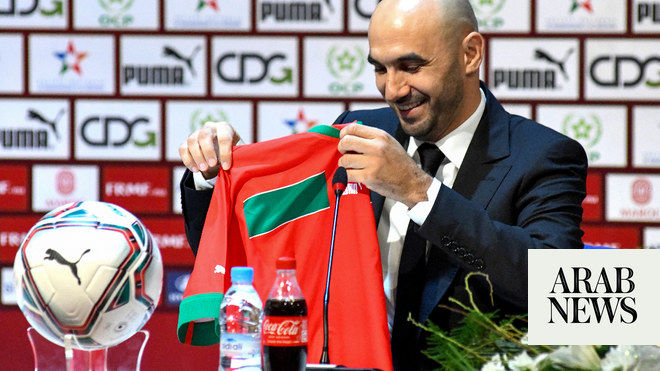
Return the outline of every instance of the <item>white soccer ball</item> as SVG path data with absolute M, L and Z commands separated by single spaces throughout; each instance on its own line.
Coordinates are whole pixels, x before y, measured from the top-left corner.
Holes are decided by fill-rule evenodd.
M 151 234 L 135 216 L 121 207 L 109 203 L 93 201 L 85 201 L 68 204 L 53 210 L 42 217 L 28 232 L 19 249 L 14 262 L 14 283 L 18 304 L 29 323 L 43 336 L 52 342 L 63 346 L 65 335 L 69 334 L 74 348 L 88 350 L 105 348 L 119 344 L 140 330 L 151 316 L 160 299 L 163 277 L 162 259 L 158 248 Z

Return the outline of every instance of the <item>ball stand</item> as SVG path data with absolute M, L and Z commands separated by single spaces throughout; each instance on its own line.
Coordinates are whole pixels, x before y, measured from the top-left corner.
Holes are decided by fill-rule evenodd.
M 123 342 L 112 347 L 90 350 L 83 350 L 74 348 L 75 338 L 71 335 L 64 335 L 64 346 L 58 345 L 43 337 L 34 328 L 30 327 L 27 330 L 27 335 L 31 344 L 34 358 L 34 371 L 95 371 L 134 370 L 139 371 L 144 349 L 149 337 L 149 331 L 141 330 Z

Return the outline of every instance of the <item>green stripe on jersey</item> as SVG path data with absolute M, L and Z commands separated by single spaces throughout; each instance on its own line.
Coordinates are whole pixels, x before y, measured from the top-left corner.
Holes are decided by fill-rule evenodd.
M 256 194 L 247 199 L 243 203 L 244 212 L 249 238 L 267 233 L 291 221 L 320 211 L 329 207 L 329 203 L 325 172 L 321 172 L 299 182 L 280 188 Z

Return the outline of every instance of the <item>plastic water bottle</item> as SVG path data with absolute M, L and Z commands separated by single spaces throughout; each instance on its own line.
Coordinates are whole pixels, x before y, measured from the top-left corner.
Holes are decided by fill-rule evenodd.
M 258 294 L 252 284 L 253 280 L 253 269 L 249 267 L 232 267 L 231 276 L 232 285 L 226 293 L 221 303 L 219 320 L 220 330 L 220 371 L 240 370 L 244 371 L 261 370 L 261 335 L 262 303 Z

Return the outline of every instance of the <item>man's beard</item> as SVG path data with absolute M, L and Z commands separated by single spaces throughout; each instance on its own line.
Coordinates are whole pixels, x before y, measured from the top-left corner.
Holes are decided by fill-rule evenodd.
M 447 79 L 440 97 L 432 102 L 427 96 L 425 104 L 429 105 L 429 114 L 419 122 L 413 123 L 409 123 L 399 115 L 400 123 L 404 132 L 408 135 L 422 141 L 435 142 L 443 137 L 456 118 L 461 105 L 464 93 L 464 88 L 458 74 L 458 64 L 456 64 L 447 75 Z

